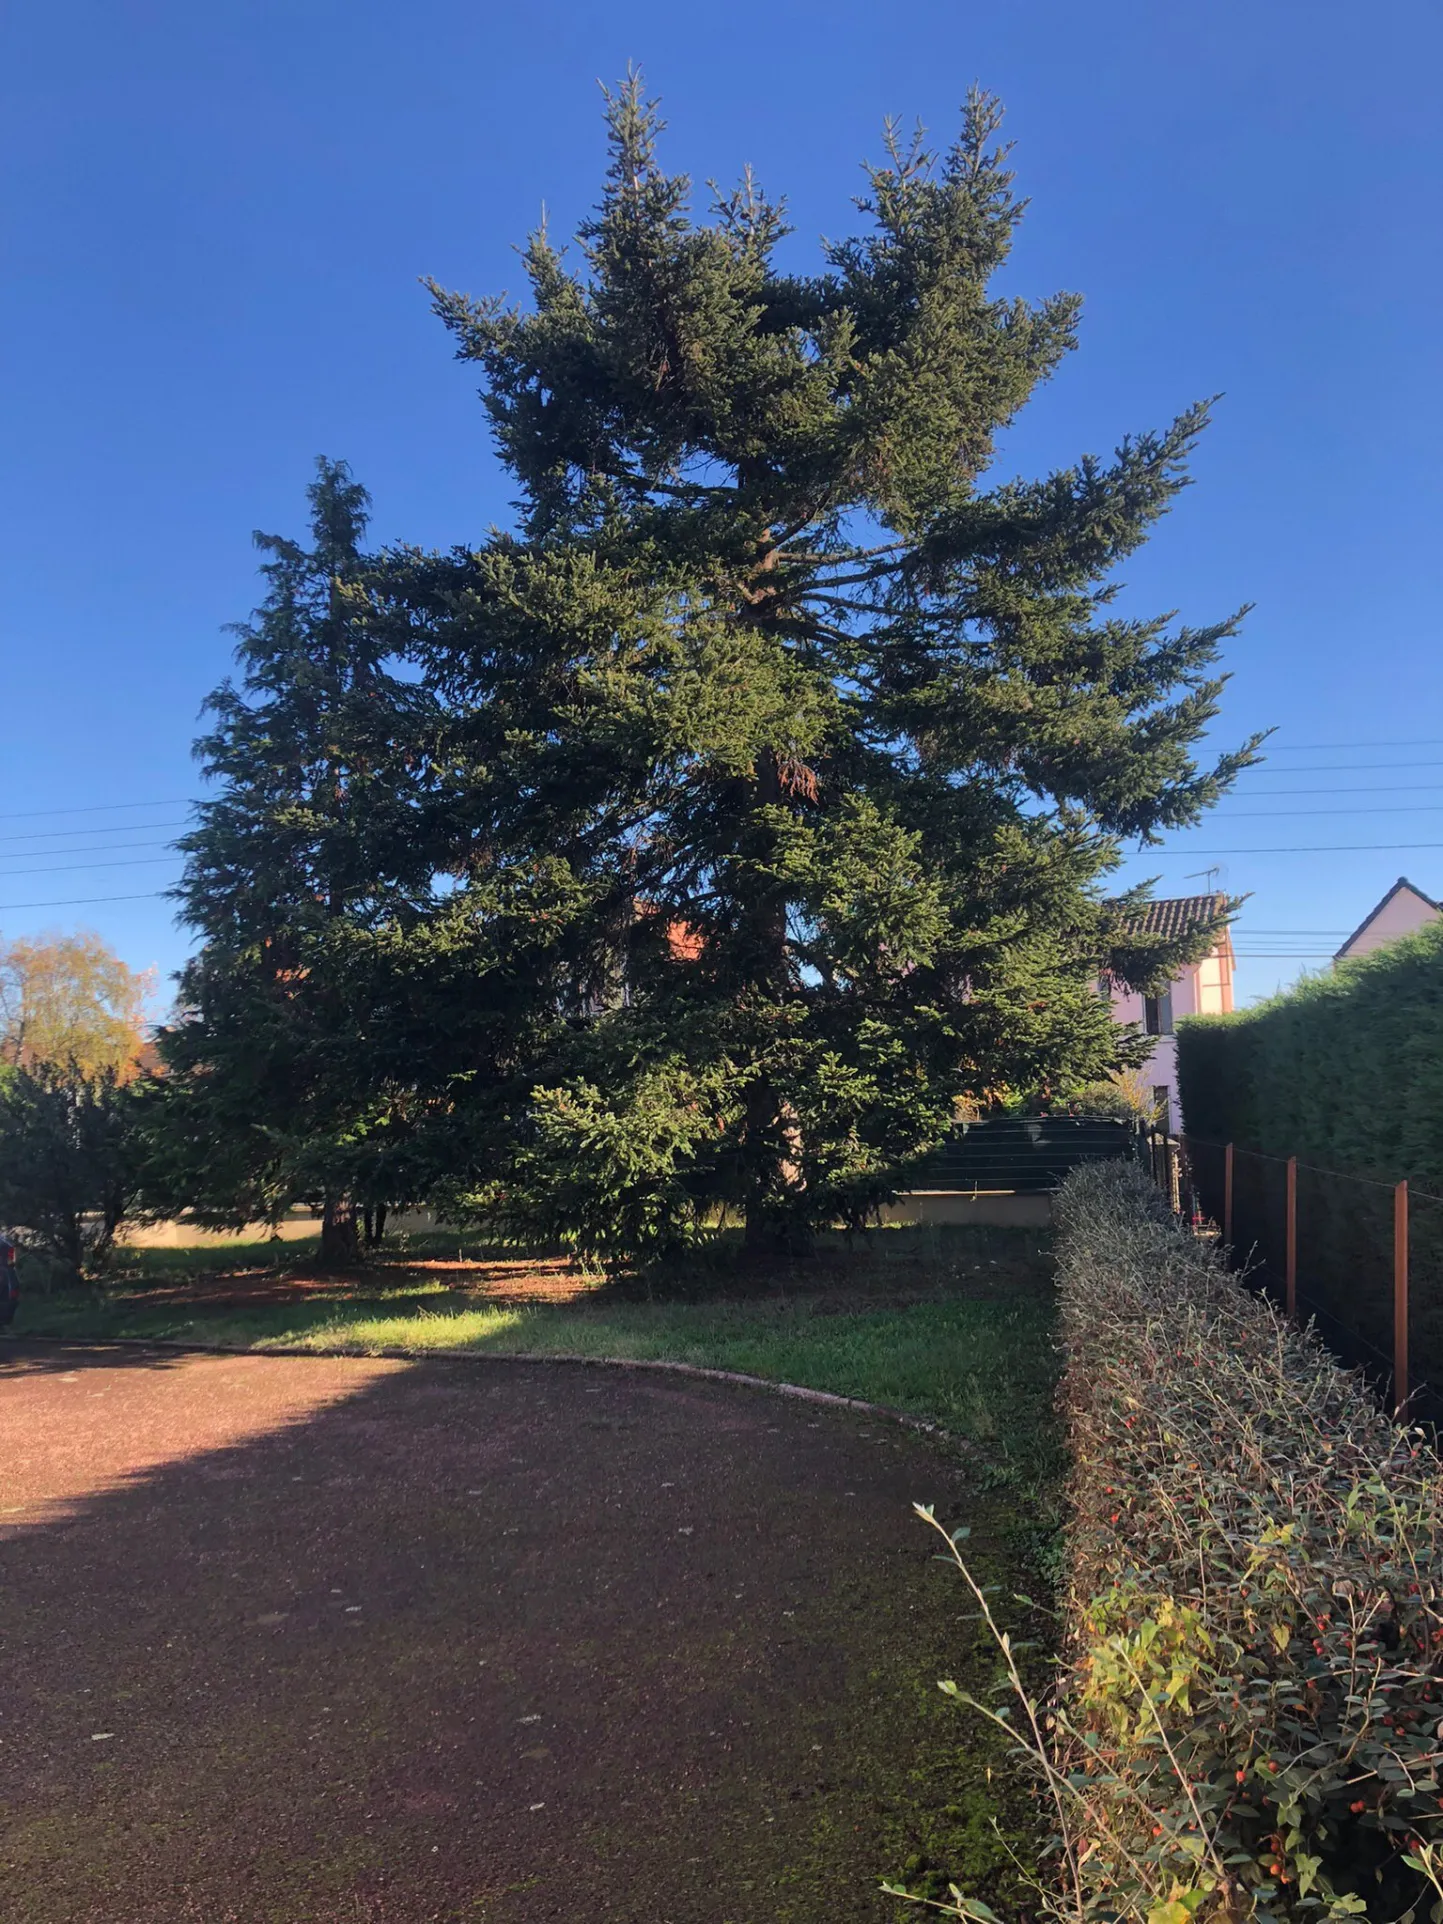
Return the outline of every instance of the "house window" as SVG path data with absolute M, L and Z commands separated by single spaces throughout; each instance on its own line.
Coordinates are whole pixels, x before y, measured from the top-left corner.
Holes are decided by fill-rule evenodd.
M 1155 1125 L 1165 1133 L 1171 1133 L 1172 1126 L 1171 1105 L 1171 1093 L 1168 1085 L 1155 1085 L 1152 1090 L 1155 1121 Z
M 1159 996 L 1148 996 L 1144 998 L 1144 1027 L 1147 1034 L 1156 1036 L 1173 1034 L 1173 1016 L 1171 994 L 1168 990 Z

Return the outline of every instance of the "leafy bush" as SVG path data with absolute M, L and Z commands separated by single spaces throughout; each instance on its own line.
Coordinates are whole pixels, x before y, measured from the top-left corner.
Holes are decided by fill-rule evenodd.
M 1443 921 L 1301 984 L 1282 995 L 1230 1016 L 1189 1018 L 1178 1025 L 1178 1071 L 1182 1106 L 1190 1133 L 1387 1181 L 1407 1178 L 1438 1194 L 1443 1188 Z
M 1061 1311 L 1067 1358 L 1061 1401 L 1074 1455 L 1064 1592 L 1065 1646 L 1053 1701 L 1039 1708 L 1012 1667 L 1029 1753 L 1057 1812 L 1056 1877 L 1043 1906 L 1054 1918 L 1188 1924 L 1188 1920 L 1443 1916 L 1443 1465 L 1417 1432 L 1397 1427 L 1309 1334 L 1289 1327 L 1174 1221 L 1139 1170 L 1097 1163 L 1077 1169 L 1059 1194 Z M 957 1893 L 953 1914 L 977 1917 L 979 1908 Z
M 1113 1070 L 1103 1081 L 1087 1084 L 1068 1099 L 1067 1108 L 1073 1113 L 1114 1119 L 1149 1127 L 1159 1121 L 1161 1106 L 1145 1071 L 1133 1069 Z
M 613 1260 L 634 1256 L 652 1260 L 675 1252 L 703 1234 L 704 1211 L 697 1198 L 693 1178 L 699 1158 L 713 1149 L 718 1132 L 711 1085 L 680 1062 L 670 1061 L 637 1074 L 622 1101 L 609 1100 L 595 1084 L 584 1080 L 533 1091 L 528 1136 L 516 1152 L 506 1180 L 448 1200 L 448 1214 L 483 1221 L 518 1239 L 573 1248 L 584 1256 Z
M 133 1123 L 135 1086 L 123 1084 L 113 1068 L 89 1076 L 73 1066 L 38 1065 L 32 1068 L 6 1068 L 0 1075 L 0 1222 L 45 1259 L 45 1270 L 73 1281 L 104 1268 L 119 1228 L 132 1207 L 137 1186 L 137 1146 Z

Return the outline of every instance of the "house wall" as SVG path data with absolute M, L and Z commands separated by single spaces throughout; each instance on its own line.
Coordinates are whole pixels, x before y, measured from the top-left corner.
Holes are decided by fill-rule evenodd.
M 1200 1014 L 1221 1014 L 1233 1012 L 1233 958 L 1230 946 L 1221 946 L 1216 950 L 1204 957 L 1196 967 L 1195 1008 L 1192 1012 Z
M 1171 985 L 1173 1024 L 1188 1015 L 1230 1013 L 1233 1008 L 1233 956 L 1229 937 L 1225 935 L 1215 950 L 1180 972 Z M 1175 1131 L 1183 1126 L 1178 1092 L 1175 1035 L 1157 1036 L 1144 1075 L 1152 1088 L 1167 1090 L 1169 1126 Z M 1145 1026 L 1144 996 L 1118 986 L 1112 989 L 1112 1011 L 1115 1021 Z
M 1382 904 L 1377 912 L 1339 954 L 1351 957 L 1365 955 L 1438 919 L 1440 910 L 1410 889 L 1401 889 Z
M 1176 1128 L 1179 1109 L 1177 1088 L 1175 1035 L 1162 1035 L 1153 1039 L 1153 1048 L 1143 1073 L 1150 1087 L 1167 1089 L 1171 1126 Z M 1130 990 L 1115 986 L 1112 993 L 1112 1011 L 1114 1020 L 1121 1024 L 1134 1023 L 1141 1029 L 1144 1024 L 1144 997 Z M 1174 1023 L 1182 1015 L 1196 1013 L 1196 965 L 1183 970 L 1172 985 Z

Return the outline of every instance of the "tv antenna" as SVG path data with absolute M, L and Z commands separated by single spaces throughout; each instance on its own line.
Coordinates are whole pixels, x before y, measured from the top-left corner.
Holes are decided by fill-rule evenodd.
M 1191 872 L 1183 879 L 1204 879 L 1207 885 L 1207 893 L 1215 893 L 1215 879 L 1222 873 L 1220 865 L 1212 865 L 1200 871 Z

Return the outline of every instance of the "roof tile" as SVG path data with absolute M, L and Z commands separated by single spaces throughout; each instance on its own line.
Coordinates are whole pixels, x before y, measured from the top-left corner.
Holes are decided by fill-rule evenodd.
M 1184 937 L 1218 917 L 1226 909 L 1228 898 L 1219 892 L 1178 898 L 1155 899 L 1126 917 L 1125 926 L 1128 933 L 1172 940 Z

